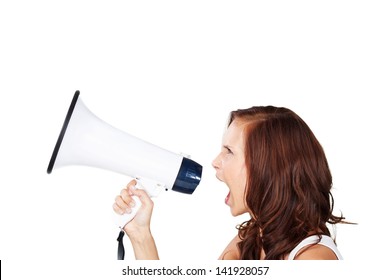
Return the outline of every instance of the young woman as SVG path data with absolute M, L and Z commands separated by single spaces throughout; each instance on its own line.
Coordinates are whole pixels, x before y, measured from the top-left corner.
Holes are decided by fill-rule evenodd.
M 278 260 L 295 259 L 338 259 L 342 258 L 331 236 L 327 224 L 343 223 L 344 217 L 333 215 L 333 198 L 331 192 L 332 178 L 323 149 L 306 123 L 296 114 L 287 108 L 259 106 L 231 112 L 226 131 L 224 135 L 220 152 L 212 163 L 216 171 L 216 177 L 225 183 L 230 190 L 224 201 L 230 208 L 233 216 L 249 213 L 251 219 L 238 226 L 238 233 L 222 252 L 220 259 L 236 260 L 243 259 L 274 259 Z M 153 207 L 153 203 L 143 190 L 134 189 L 135 181 L 131 181 L 115 200 L 114 211 L 120 214 L 131 211 L 133 204 L 132 195 L 138 196 L 143 205 L 132 221 L 126 225 L 125 231 L 131 241 L 136 259 L 158 259 L 157 249 L 150 231 L 150 219 Z

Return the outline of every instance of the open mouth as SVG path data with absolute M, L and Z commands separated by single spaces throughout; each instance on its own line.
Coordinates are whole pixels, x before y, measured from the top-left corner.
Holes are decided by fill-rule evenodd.
M 230 190 L 225 199 L 225 204 L 229 204 L 228 203 L 230 196 Z

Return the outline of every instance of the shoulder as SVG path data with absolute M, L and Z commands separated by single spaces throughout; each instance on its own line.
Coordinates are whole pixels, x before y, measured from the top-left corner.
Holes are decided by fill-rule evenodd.
M 219 258 L 219 260 L 238 260 L 239 258 L 239 250 L 237 246 L 237 244 L 241 241 L 237 234 L 230 242 L 227 246 L 222 253 Z
M 323 245 L 319 244 L 314 244 L 316 245 L 309 245 L 303 248 L 299 251 L 294 259 L 297 260 L 336 260 L 338 259 L 335 253 L 329 248 Z

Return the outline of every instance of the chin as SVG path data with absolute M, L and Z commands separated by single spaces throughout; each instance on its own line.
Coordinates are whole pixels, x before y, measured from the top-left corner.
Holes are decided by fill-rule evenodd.
M 231 209 L 231 215 L 234 217 L 236 217 L 246 213 L 248 213 L 248 211 L 244 210 L 240 210 L 232 208 Z
M 237 211 L 233 209 L 231 209 L 231 214 L 233 217 L 237 217 L 238 216 L 242 214 Z

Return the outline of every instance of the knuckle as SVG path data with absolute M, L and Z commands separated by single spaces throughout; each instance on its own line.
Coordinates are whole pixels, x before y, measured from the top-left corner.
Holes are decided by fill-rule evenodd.
M 120 195 L 119 195 L 115 197 L 115 201 L 117 204 L 121 202 L 122 199 Z
M 117 214 L 121 214 L 123 211 L 119 208 L 117 204 L 114 203 L 112 206 L 115 213 L 116 212 Z
M 127 190 L 126 189 L 122 189 L 120 193 L 120 194 L 122 197 L 126 197 L 128 194 Z

